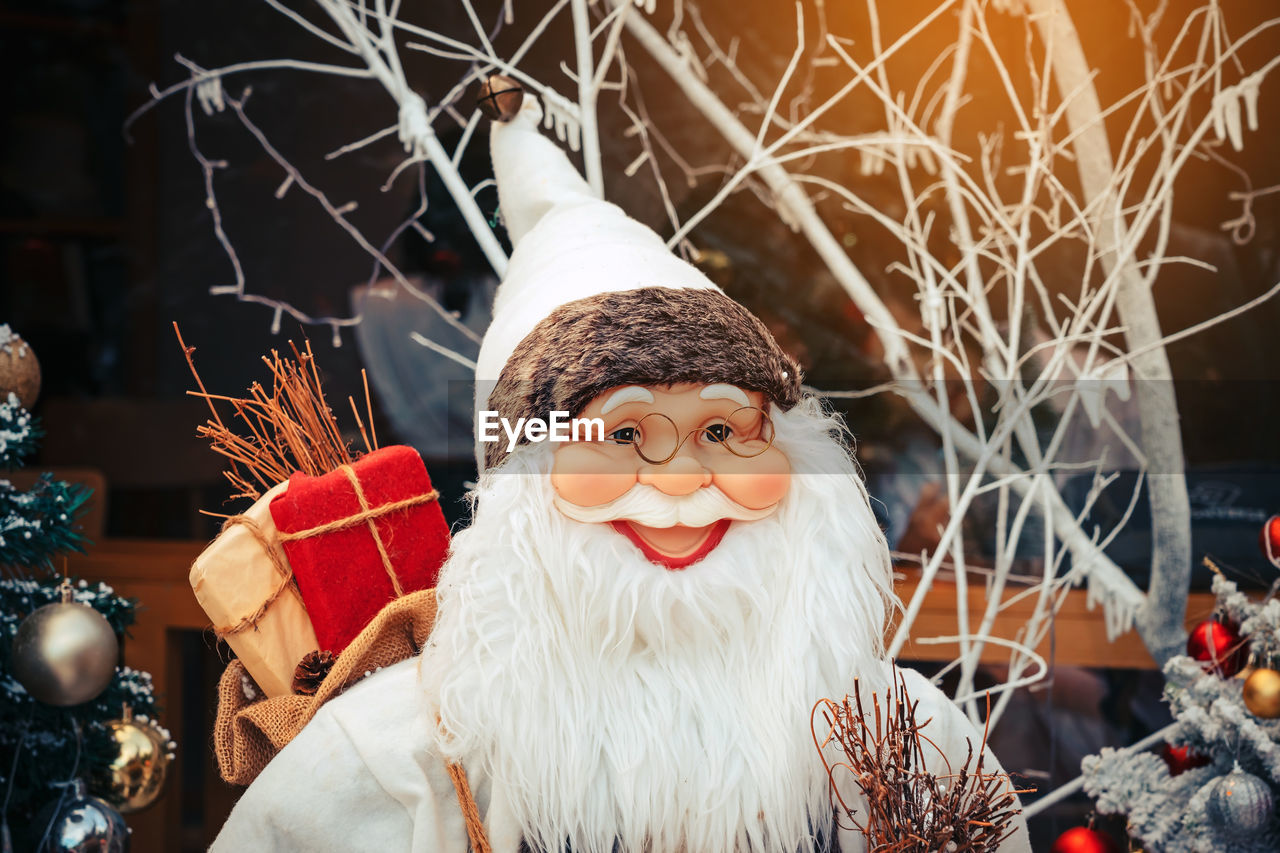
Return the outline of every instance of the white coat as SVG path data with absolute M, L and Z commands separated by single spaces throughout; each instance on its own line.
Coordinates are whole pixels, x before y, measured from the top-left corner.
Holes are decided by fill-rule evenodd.
M 214 853 L 243 853 L 247 851 L 310 851 L 314 853 L 468 853 L 468 840 L 454 786 L 432 741 L 435 710 L 419 680 L 417 659 L 408 660 L 372 675 L 326 705 L 286 748 L 278 754 L 245 792 L 211 848 Z M 913 670 L 904 670 L 907 692 L 918 702 L 917 720 L 932 719 L 926 732 L 947 754 L 963 761 L 968 737 L 976 744 L 981 738 L 955 704 Z M 471 786 L 494 853 L 518 853 L 522 835 L 486 779 L 469 769 Z M 1018 831 L 1001 847 L 1001 853 L 1031 853 L 1024 822 L 1018 817 Z M 864 853 L 866 847 L 860 833 L 842 830 L 839 835 L 841 853 Z M 986 769 L 998 772 L 999 765 L 988 751 Z

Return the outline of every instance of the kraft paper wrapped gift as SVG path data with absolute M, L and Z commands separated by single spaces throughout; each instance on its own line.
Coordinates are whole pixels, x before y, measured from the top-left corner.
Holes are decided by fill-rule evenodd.
M 268 491 L 240 517 L 234 518 L 196 560 L 188 576 L 198 601 L 213 624 L 215 632 L 228 643 L 263 692 L 270 697 L 290 695 L 295 667 L 307 653 L 318 649 L 316 635 L 292 576 L 269 509 L 270 502 L 288 488 L 284 482 Z

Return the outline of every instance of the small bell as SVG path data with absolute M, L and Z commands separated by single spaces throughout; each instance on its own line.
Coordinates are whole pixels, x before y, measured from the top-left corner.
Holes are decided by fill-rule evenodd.
M 514 118 L 519 111 L 523 102 L 524 90 L 523 86 L 513 78 L 505 75 L 497 74 L 491 76 L 481 85 L 477 103 L 478 107 L 484 115 L 493 120 L 507 122 Z

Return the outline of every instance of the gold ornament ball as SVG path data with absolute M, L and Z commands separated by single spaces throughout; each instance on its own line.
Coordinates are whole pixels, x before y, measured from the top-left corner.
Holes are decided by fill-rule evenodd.
M 6 342 L 0 342 L 0 402 L 6 400 L 9 392 L 16 394 L 22 406 L 27 409 L 31 409 L 39 395 L 41 383 L 41 372 L 39 363 L 33 350 L 20 336 L 13 333 Z
M 1243 685 L 1243 696 L 1244 704 L 1251 713 L 1260 718 L 1273 719 L 1280 717 L 1280 672 L 1263 668 L 1253 672 Z
M 95 698 L 107 687 L 114 675 L 118 654 L 118 643 L 114 632 L 105 618 L 91 607 L 74 601 L 47 604 L 33 612 L 20 624 L 13 641 L 12 668 L 14 676 L 35 699 L 46 704 L 63 707 L 77 705 Z
M 108 765 L 103 783 L 104 798 L 123 814 L 130 814 L 147 808 L 158 799 L 163 791 L 172 755 L 168 735 L 144 717 L 133 718 L 126 714 L 125 718 L 111 721 L 106 724 L 109 736 L 115 749 L 115 756 Z

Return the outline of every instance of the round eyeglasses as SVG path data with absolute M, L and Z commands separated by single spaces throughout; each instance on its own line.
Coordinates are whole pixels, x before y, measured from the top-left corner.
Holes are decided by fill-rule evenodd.
M 712 450 L 725 450 L 740 458 L 751 458 L 761 455 L 771 447 L 774 439 L 774 430 L 769 416 L 759 407 L 740 407 L 727 417 L 690 431 L 682 437 L 676 424 L 669 416 L 656 412 L 645 415 L 635 425 L 619 428 L 604 438 L 605 442 L 621 445 L 631 445 L 640 458 L 649 464 L 660 465 L 671 461 L 689 438 L 696 436 L 697 443 Z

